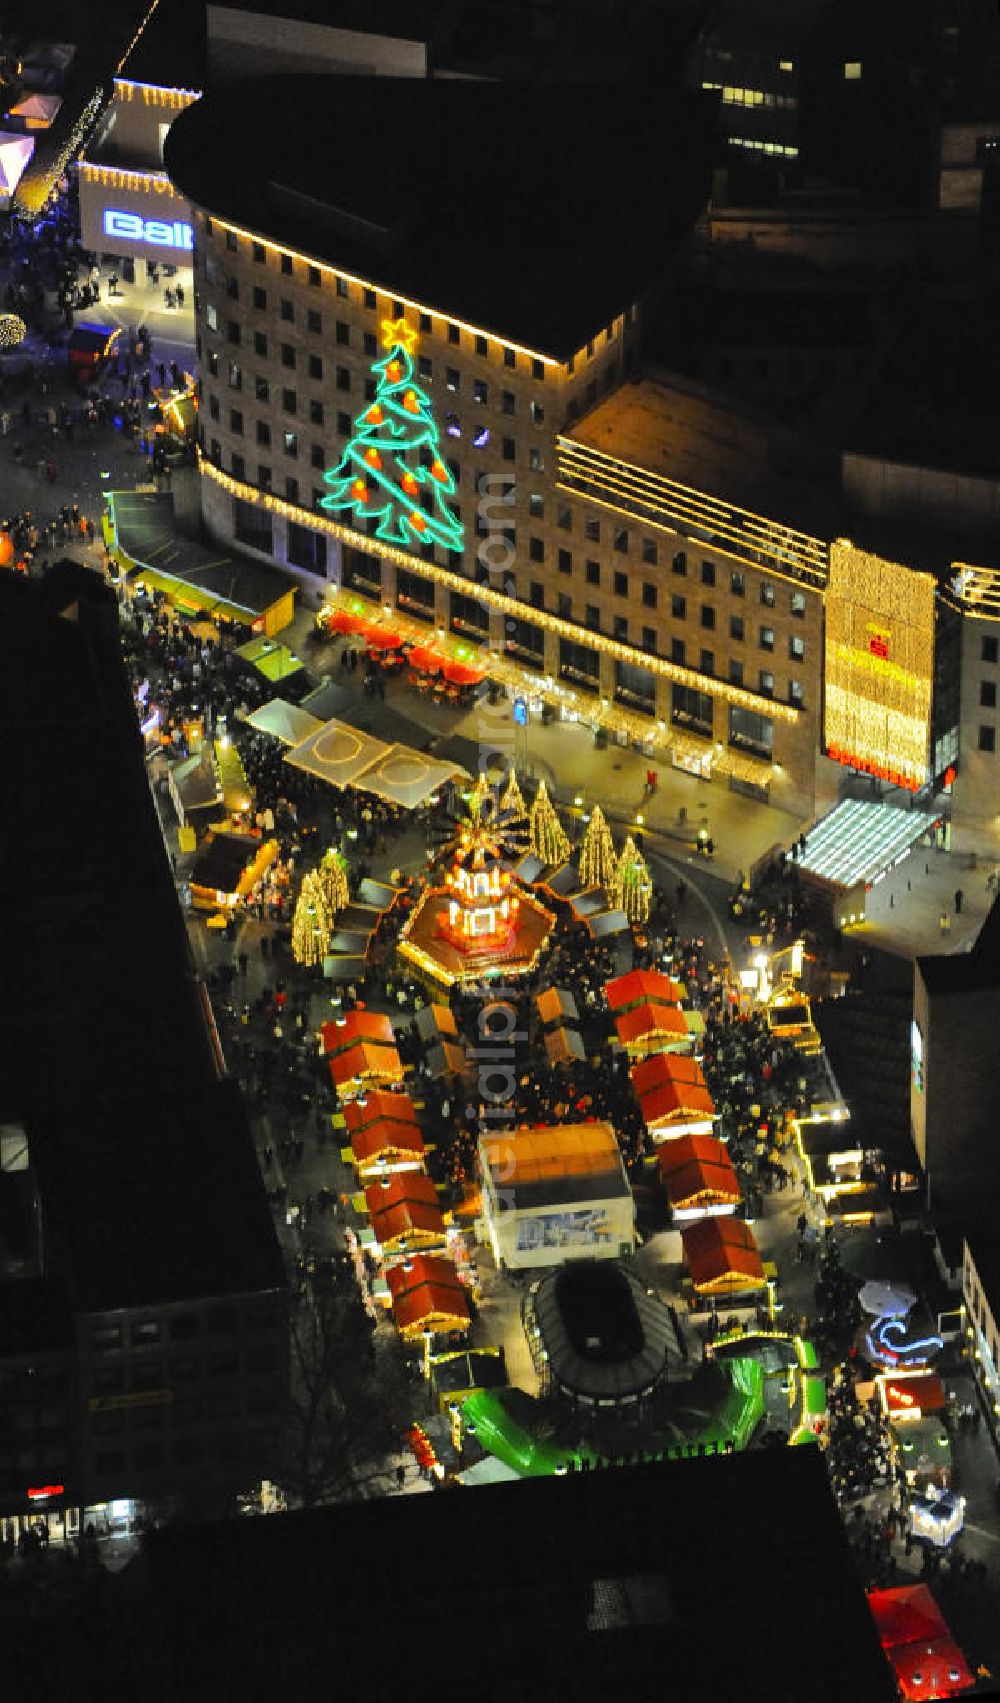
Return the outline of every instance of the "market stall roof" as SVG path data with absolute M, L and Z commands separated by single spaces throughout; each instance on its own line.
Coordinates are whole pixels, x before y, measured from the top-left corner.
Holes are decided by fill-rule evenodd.
M 249 625 L 296 592 L 299 583 L 286 570 L 246 557 L 230 557 L 179 534 L 176 529 L 173 492 L 115 491 L 104 493 L 113 546 L 132 562 L 131 575 L 148 583 L 150 570 L 159 576 L 159 587 L 185 605 L 221 618 Z
M 255 836 L 223 832 L 214 834 L 199 851 L 190 872 L 189 884 L 230 894 L 236 893 L 248 869 L 253 865 L 261 850 L 261 843 Z
M 545 990 L 536 996 L 536 1006 L 542 1023 L 546 1025 L 560 1023 L 567 1019 L 573 1022 L 579 1022 L 579 1012 L 573 993 L 566 989 L 553 987 Z
M 271 736 L 287 746 L 292 747 L 300 744 L 319 729 L 323 724 L 302 708 L 281 698 L 275 698 L 252 713 L 247 719 L 248 725 Z
M 266 679 L 273 684 L 302 672 L 304 665 L 288 646 L 277 640 L 264 635 L 257 635 L 235 651 L 235 655 L 254 668 Z
M 569 902 L 584 892 L 576 867 L 571 861 L 563 864 L 541 884 L 555 896 Z
M 634 1064 L 630 1067 L 630 1078 L 637 1096 L 641 1098 L 654 1089 L 673 1085 L 684 1101 L 691 1097 L 693 1110 L 702 1104 L 698 1097 L 701 1093 L 708 1095 L 707 1084 L 699 1061 L 690 1055 L 678 1053 L 657 1053 Z
M 674 1133 L 696 1127 L 709 1126 L 704 1131 L 708 1134 L 715 1115 L 712 1101 L 706 1090 L 703 1104 L 699 1106 L 686 1103 L 695 1097 L 691 1090 L 679 1094 L 674 1084 L 652 1089 L 648 1093 L 639 1097 L 639 1110 L 646 1128 L 653 1134 L 671 1135 L 671 1125 L 676 1126 Z
M 223 794 L 216 768 L 202 751 L 190 756 L 168 770 L 169 784 L 173 793 L 179 801 L 184 812 L 188 814 L 205 809 L 213 809 L 222 802 Z
M 394 1046 L 395 1036 L 391 1020 L 387 1015 L 353 1009 L 340 1018 L 326 1022 L 320 1027 L 324 1053 L 329 1057 L 342 1052 L 359 1040 L 390 1047 Z
M 952 1696 L 975 1685 L 975 1679 L 937 1603 L 926 1585 L 916 1584 L 868 1591 L 868 1602 L 883 1648 L 894 1669 L 901 1694 L 908 1699 L 938 1698 Z
M 404 1072 L 399 1054 L 395 1047 L 381 1046 L 360 1040 L 345 1051 L 330 1059 L 329 1064 L 332 1080 L 338 1089 L 367 1078 L 378 1081 L 402 1081 Z
M 339 927 L 331 937 L 328 950 L 333 954 L 349 955 L 362 960 L 366 957 L 371 937 L 367 930 L 353 931 Z
M 446 1037 L 458 1040 L 458 1030 L 454 1016 L 449 1006 L 438 1003 L 433 1003 L 424 1007 L 416 1013 L 415 1022 L 418 1033 L 425 1043 L 430 1043 L 440 1037 Z
M 377 1240 L 383 1249 L 410 1245 L 421 1238 L 444 1239 L 445 1225 L 435 1186 L 429 1177 L 418 1171 L 407 1171 L 385 1178 L 365 1189 L 365 1201 Z
M 883 1411 L 891 1418 L 915 1412 L 932 1414 L 943 1412 L 947 1405 L 947 1392 L 943 1381 L 938 1374 L 929 1370 L 911 1372 L 904 1371 L 896 1374 L 880 1374 L 877 1379 Z
M 908 1417 L 898 1414 L 889 1420 L 889 1428 L 899 1450 L 901 1463 L 907 1473 L 940 1475 L 952 1467 L 952 1452 L 949 1434 L 940 1418 L 923 1414 L 918 1418 Z
M 405 1122 L 382 1120 L 352 1133 L 350 1145 L 355 1163 L 360 1167 L 366 1168 L 393 1155 L 401 1156 L 422 1161 L 426 1153 L 426 1147 L 418 1126 Z
M 595 886 L 574 894 L 569 900 L 570 907 L 577 919 L 582 921 L 609 910 L 609 895 L 604 888 Z
M 662 1145 L 657 1154 L 660 1175 L 665 1185 L 671 1207 L 677 1209 L 696 1202 L 727 1204 L 737 1204 L 741 1197 L 740 1184 L 724 1143 L 709 1136 L 687 1135 Z
M 444 1039 L 430 1048 L 425 1058 L 432 1080 L 439 1080 L 443 1077 L 461 1075 L 466 1070 L 468 1063 L 466 1056 L 460 1047 Z
M 56 93 L 29 92 L 14 106 L 9 109 L 8 116 L 21 120 L 28 130 L 47 128 L 51 126 L 62 105 L 62 98 Z
M 629 1072 L 639 1100 L 640 1111 L 647 1128 L 652 1131 L 671 1123 L 711 1122 L 715 1117 L 714 1102 L 696 1062 L 678 1054 L 657 1054 Z M 672 1076 L 666 1072 L 659 1073 L 659 1080 L 655 1081 L 646 1067 L 660 1060 L 694 1065 L 696 1073 Z M 640 1091 L 638 1078 L 652 1084 Z
M 369 877 L 361 882 L 358 892 L 358 897 L 362 902 L 383 913 L 390 910 L 402 892 L 402 888 L 374 880 Z
M 213 753 L 222 789 L 225 808 L 232 815 L 238 815 L 249 810 L 253 802 L 253 790 L 246 773 L 238 747 L 234 743 L 218 738 L 213 743 Z
M 367 940 L 375 933 L 382 913 L 372 906 L 352 902 L 336 914 L 338 927 L 349 932 L 363 935 Z
M 459 1279 L 454 1264 L 448 1259 L 432 1255 L 416 1255 L 387 1271 L 387 1281 L 392 1299 L 394 1320 L 403 1337 L 419 1335 L 428 1330 L 435 1333 L 468 1329 L 471 1321 L 465 1290 Z
M 869 1605 L 884 1649 L 891 1650 L 903 1644 L 947 1636 L 949 1629 L 942 1613 L 928 1587 L 922 1583 L 906 1586 L 872 1590 L 867 1593 Z
M 731 1217 L 708 1217 L 684 1228 L 682 1232 L 684 1255 L 696 1291 L 700 1293 L 723 1293 L 764 1288 L 765 1274 L 753 1232 L 742 1219 Z
M 950 1635 L 932 1640 L 923 1640 L 894 1647 L 889 1654 L 902 1697 L 914 1700 L 948 1698 L 976 1686 L 976 1680 L 959 1645 Z
M 685 992 L 681 985 L 668 975 L 654 970 L 634 970 L 605 984 L 605 993 L 609 1009 L 613 1012 L 621 1012 L 642 1003 L 676 1005 L 680 1003 Z
M 574 1028 L 559 1027 L 545 1033 L 544 1038 L 545 1049 L 549 1064 L 554 1066 L 575 1061 L 584 1061 L 586 1057 L 583 1041 L 579 1031 Z
M 345 953 L 330 953 L 323 959 L 323 977 L 337 985 L 343 985 L 362 981 L 368 968 L 365 955 Z
M 683 1013 L 678 1007 L 664 1004 L 642 1004 L 616 1016 L 615 1025 L 619 1040 L 626 1047 L 646 1045 L 647 1050 L 659 1051 L 659 1043 L 676 1044 L 680 1041 L 687 1042 L 689 1038 L 688 1027 Z
M 518 1209 L 626 1195 L 630 1192 L 615 1132 L 609 1122 L 590 1122 L 519 1129 L 501 1136 L 483 1136 L 480 1141 L 480 1162 L 490 1174 L 495 1190 L 504 1191 L 504 1199 Z
M 361 1131 L 373 1124 L 384 1121 L 403 1122 L 418 1126 L 418 1116 L 410 1095 L 404 1092 L 395 1092 L 384 1089 L 374 1089 L 343 1107 L 346 1126 L 352 1133 Z

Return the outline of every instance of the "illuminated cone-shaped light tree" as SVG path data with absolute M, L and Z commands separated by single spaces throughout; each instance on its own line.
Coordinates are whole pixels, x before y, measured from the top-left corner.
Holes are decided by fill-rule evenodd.
M 580 852 L 579 867 L 580 879 L 585 887 L 611 887 L 616 867 L 616 858 L 612 836 L 605 817 L 599 805 L 595 805 L 585 832 Z
M 530 812 L 530 843 L 535 854 L 544 864 L 559 864 L 566 861 L 570 853 L 570 841 L 562 826 L 548 793 L 543 779 L 539 784 Z
M 339 912 L 349 904 L 348 872 L 346 862 L 342 854 L 330 847 L 324 855 L 320 863 L 317 873 L 331 925 Z
M 525 819 L 528 813 L 522 793 L 517 779 L 515 769 L 510 769 L 507 784 L 500 798 L 499 807 L 500 815 L 510 821 L 517 821 Z
M 649 918 L 652 886 L 649 868 L 630 834 L 626 839 L 617 863 L 611 887 L 614 902 L 632 923 L 643 923 Z
M 458 553 L 463 545 L 463 527 L 446 499 L 456 494 L 456 480 L 440 452 L 440 439 L 429 396 L 414 380 L 412 350 L 417 333 L 401 319 L 382 321 L 382 340 L 387 352 L 372 368 L 378 379 L 375 398 L 355 420 L 353 432 L 336 467 L 323 475 L 330 492 L 318 504 L 326 512 L 347 514 L 366 531 L 368 522 L 378 520 L 373 535 L 384 542 L 413 549 L 432 543 Z
M 328 951 L 332 929 L 332 919 L 327 908 L 323 885 L 318 872 L 309 872 L 303 879 L 293 918 L 292 933 L 292 952 L 297 962 L 307 967 L 312 967 L 322 962 Z
M 467 801 L 467 806 L 470 819 L 477 824 L 483 821 L 489 821 L 495 813 L 495 800 L 491 786 L 484 772 L 480 770 Z

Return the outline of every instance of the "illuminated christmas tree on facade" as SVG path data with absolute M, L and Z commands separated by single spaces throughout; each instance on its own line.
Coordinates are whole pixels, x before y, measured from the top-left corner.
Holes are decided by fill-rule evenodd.
M 446 499 L 456 494 L 456 480 L 440 452 L 440 438 L 428 394 L 414 380 L 412 349 L 417 335 L 402 319 L 382 321 L 382 337 L 388 353 L 372 365 L 378 380 L 376 395 L 354 422 L 354 431 L 337 466 L 323 475 L 330 492 L 318 504 L 326 513 L 348 515 L 366 532 L 368 521 L 378 519 L 373 536 L 383 542 L 412 549 L 431 543 L 457 553 L 463 549 L 463 527 Z

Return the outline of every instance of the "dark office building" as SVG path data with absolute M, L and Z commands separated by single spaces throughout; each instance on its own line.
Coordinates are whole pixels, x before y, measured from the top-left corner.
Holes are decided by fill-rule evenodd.
M 0 618 L 6 653 L 0 684 L 2 822 L 0 860 L 7 910 L 0 948 L 0 1534 L 16 1538 L 25 1520 L 43 1518 L 53 1539 L 73 1534 L 82 1515 L 122 1522 L 144 1505 L 210 1509 L 272 1470 L 287 1388 L 287 1309 L 282 1265 L 238 1087 L 228 1076 L 206 991 L 195 971 L 147 779 L 132 699 L 122 664 L 115 598 L 92 573 L 67 562 L 38 582 L 0 575 Z

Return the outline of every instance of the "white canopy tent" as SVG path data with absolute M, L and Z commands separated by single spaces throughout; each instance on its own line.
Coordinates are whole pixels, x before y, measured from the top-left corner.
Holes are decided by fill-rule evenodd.
M 427 801 L 451 779 L 464 776 L 468 773 L 461 765 L 444 761 L 436 761 L 409 747 L 396 745 L 366 771 L 358 784 L 389 802 L 413 809 Z
M 450 779 L 467 776 L 467 771 L 457 763 L 436 760 L 415 749 L 401 745 L 389 745 L 344 722 L 332 720 L 315 728 L 285 754 L 285 761 L 338 787 L 354 787 L 406 808 L 415 809 L 428 800 Z M 254 726 L 262 710 L 249 719 Z
M 343 787 L 357 784 L 360 776 L 376 762 L 388 754 L 392 747 L 362 731 L 336 720 L 331 720 L 318 728 L 285 755 L 284 761 L 336 786 Z
M 6 207 L 33 155 L 35 146 L 34 138 L 22 133 L 0 132 L 0 207 Z
M 247 719 L 248 724 L 257 730 L 267 733 L 289 747 L 299 746 L 325 725 L 307 711 L 281 698 L 275 698 L 252 713 Z

